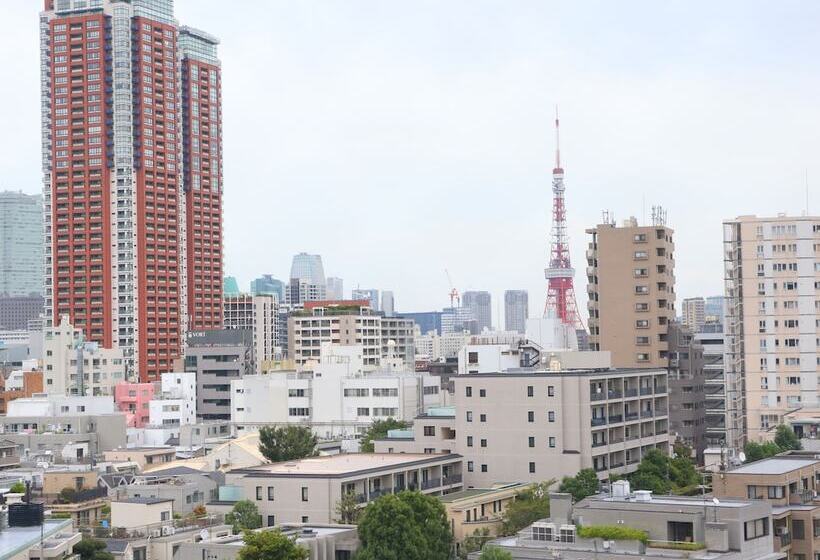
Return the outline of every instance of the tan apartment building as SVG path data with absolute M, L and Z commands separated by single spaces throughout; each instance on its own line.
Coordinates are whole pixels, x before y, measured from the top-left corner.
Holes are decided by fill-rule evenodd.
M 462 476 L 462 458 L 456 454 L 402 454 L 356 453 L 313 457 L 290 462 L 274 463 L 253 468 L 232 470 L 226 473 L 226 484 L 240 487 L 243 497 L 254 502 L 258 508 L 265 527 L 283 523 L 334 523 L 336 505 L 345 494 L 352 494 L 363 505 L 383 495 L 408 489 L 420 491 L 425 494 L 442 495 L 463 489 Z
M 724 260 L 726 305 L 725 328 L 725 368 L 727 375 L 734 375 L 744 380 L 746 430 L 748 439 L 754 441 L 771 439 L 778 424 L 783 422 L 785 414 L 799 409 L 818 410 L 818 367 L 820 360 L 818 341 L 820 300 L 820 216 L 758 218 L 754 216 L 742 216 L 724 222 Z
M 279 304 L 274 294 L 262 294 L 256 295 L 240 294 L 223 297 L 223 324 L 226 329 L 248 330 L 252 333 L 253 341 L 253 359 L 255 371 L 258 375 L 271 367 L 276 359 L 281 356 L 281 349 L 277 353 L 276 342 L 278 334 L 277 329 L 277 318 L 279 310 Z
M 105 461 L 120 462 L 125 461 L 137 463 L 141 471 L 175 461 L 176 457 L 176 450 L 174 447 L 162 446 L 156 447 L 143 447 L 121 448 L 105 451 L 104 456 Z
M 490 535 L 497 535 L 502 523 L 504 513 L 509 504 L 514 501 L 517 494 L 532 486 L 528 484 L 516 483 L 501 483 L 489 488 L 472 488 L 444 495 L 440 499 L 444 506 L 455 542 L 460 543 L 466 538 L 487 529 Z
M 675 317 L 675 290 L 673 230 L 665 226 L 661 217 L 655 217 L 656 225 L 639 226 L 635 217 L 626 221 L 619 227 L 612 223 L 600 224 L 586 232 L 591 238 L 586 255 L 587 260 L 589 327 L 589 342 L 591 350 L 611 351 L 612 366 L 618 368 L 641 367 L 666 367 L 668 349 L 667 326 Z
M 820 501 L 816 498 L 820 484 L 820 459 L 796 455 L 786 455 L 760 460 L 723 473 L 713 476 L 713 494 L 720 500 L 726 497 L 769 501 L 772 507 L 772 530 L 774 537 L 774 552 L 786 553 L 791 560 L 815 560 L 820 557 Z
M 401 431 L 391 433 L 388 438 L 375 442 L 376 451 L 398 453 L 432 453 L 449 450 L 464 457 L 466 486 L 486 488 L 503 481 L 534 482 L 574 475 L 582 468 L 593 468 L 602 480 L 634 471 L 645 452 L 655 448 L 669 452 L 669 404 L 666 369 L 613 370 L 515 371 L 454 376 L 454 406 L 431 410 L 414 421 L 412 433 Z
M 705 299 L 702 297 L 684 298 L 681 304 L 681 324 L 693 332 L 699 332 L 705 323 Z

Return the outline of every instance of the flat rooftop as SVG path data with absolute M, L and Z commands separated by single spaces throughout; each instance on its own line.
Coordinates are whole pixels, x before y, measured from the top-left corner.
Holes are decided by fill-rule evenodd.
M 341 477 L 364 473 L 430 463 L 436 463 L 444 460 L 461 458 L 459 454 L 420 454 L 398 453 L 351 453 L 307 458 L 296 461 L 282 462 L 244 469 L 238 469 L 230 472 L 244 474 L 249 476 L 272 477 L 284 476 L 297 477 Z
M 34 547 L 39 545 L 41 537 L 41 528 L 39 525 L 30 527 L 9 527 L 0 531 L 0 559 L 11 558 Z M 45 539 L 48 539 L 65 528 L 71 530 L 72 523 L 70 519 L 45 519 L 43 526 L 42 533 Z M 46 540 L 44 545 L 48 548 L 49 542 Z M 52 548 L 55 545 L 51 543 Z
M 586 368 L 564 369 L 557 371 L 550 371 L 542 369 L 528 368 L 511 368 L 503 372 L 483 373 L 475 373 L 468 376 L 454 376 L 450 379 L 465 381 L 475 378 L 518 377 L 539 377 L 552 378 L 572 376 L 608 376 L 631 375 L 652 375 L 667 374 L 666 370 L 662 368 Z
M 170 502 L 174 501 L 171 499 L 155 497 L 131 497 L 133 498 L 128 498 L 113 500 L 113 503 L 123 503 L 140 504 L 151 505 L 161 503 Z
M 633 497 L 629 498 L 602 496 L 590 498 L 586 501 L 587 507 L 599 504 L 605 504 L 615 506 L 627 504 L 639 506 L 655 505 L 683 507 L 684 506 L 696 506 L 701 507 L 705 504 L 711 508 L 715 507 L 722 508 L 741 508 L 749 506 L 752 502 L 743 500 L 720 498 L 718 504 L 714 503 L 712 497 L 696 497 L 674 496 L 669 495 L 659 496 L 652 495 L 650 501 L 638 501 Z
M 459 500 L 466 499 L 513 489 L 523 489 L 530 485 L 522 483 L 509 483 L 489 488 L 472 488 L 450 493 L 439 497 L 440 501 L 444 503 L 451 503 Z
M 812 458 L 802 458 L 774 457 L 753 462 L 728 471 L 729 474 L 768 475 L 772 475 L 783 474 L 820 463 L 820 460 Z

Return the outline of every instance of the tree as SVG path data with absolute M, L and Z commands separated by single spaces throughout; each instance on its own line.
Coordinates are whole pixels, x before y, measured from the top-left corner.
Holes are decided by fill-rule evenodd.
M 341 524 L 355 524 L 358 522 L 362 509 L 361 509 L 354 493 L 350 492 L 345 492 L 336 504 L 335 510 L 337 517 L 335 521 Z
M 106 543 L 103 541 L 91 538 L 84 538 L 73 546 L 73 554 L 79 554 L 81 560 L 113 560 L 113 555 L 106 550 Z
M 300 459 L 317 455 L 316 447 L 317 438 L 309 427 L 290 425 L 283 427 L 264 427 L 260 429 L 259 434 L 260 440 L 259 449 L 265 458 L 272 462 L 279 462 Z
M 436 498 L 413 491 L 405 491 L 398 494 L 387 494 L 370 503 L 365 510 L 359 522 L 358 530 L 361 547 L 356 557 L 357 560 L 448 560 L 452 539 L 443 504 Z
M 780 424 L 777 428 L 774 440 L 775 444 L 783 451 L 802 449 L 802 446 L 797 436 L 791 427 L 785 424 Z
M 77 491 L 71 487 L 64 487 L 59 493 L 58 498 L 58 502 L 65 504 L 72 503 L 76 502 Z
M 261 527 L 261 518 L 256 504 L 249 500 L 240 500 L 234 506 L 231 512 L 225 515 L 225 522 L 232 525 L 234 533 L 239 533 L 239 531 L 256 529 Z
M 574 477 L 564 477 L 559 488 L 559 492 L 571 494 L 574 502 L 579 502 L 585 498 L 596 494 L 599 489 L 599 481 L 597 475 L 593 469 L 588 468 L 580 470 Z
M 296 543 L 294 539 L 287 536 L 278 530 L 273 530 L 254 532 L 249 531 L 244 534 L 243 540 L 245 544 L 240 550 L 238 556 L 238 560 L 309 560 L 309 550 Z
M 19 481 L 17 481 L 11 485 L 10 490 L 11 493 L 19 493 L 24 494 L 26 491 L 26 487 L 24 483 Z
M 382 439 L 386 437 L 389 430 L 402 429 L 406 429 L 410 427 L 410 423 L 390 417 L 384 420 L 376 420 L 371 423 L 360 441 L 360 451 L 366 453 L 374 453 L 374 447 L 373 441 L 377 439 Z
M 491 538 L 489 529 L 485 527 L 485 528 L 475 530 L 472 535 L 465 537 L 458 547 L 458 558 L 461 560 L 466 560 L 469 554 L 471 553 L 480 551 L 485 543 Z
M 512 535 L 538 520 L 549 517 L 550 512 L 549 497 L 549 488 L 554 484 L 556 480 L 549 480 L 517 493 L 514 501 L 508 504 L 503 516 L 501 535 Z
M 494 546 L 490 546 L 483 550 L 480 556 L 480 560 L 513 560 L 513 556 L 510 552 Z
M 670 479 L 670 471 L 669 458 L 658 449 L 651 449 L 644 456 L 635 472 L 631 474 L 628 478 L 632 487 L 636 489 L 645 490 L 649 490 L 657 494 L 668 494 L 672 489 L 672 483 Z
M 756 461 L 773 456 L 781 452 L 780 448 L 776 443 L 769 441 L 761 443 L 753 442 L 747 442 L 744 448 L 747 463 Z

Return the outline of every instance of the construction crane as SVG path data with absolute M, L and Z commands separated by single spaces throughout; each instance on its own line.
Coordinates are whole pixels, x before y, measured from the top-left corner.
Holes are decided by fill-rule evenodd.
M 460 308 L 460 295 L 458 291 L 454 286 L 448 269 L 445 268 L 445 271 L 450 289 L 449 293 L 450 303 L 450 308 L 454 308 L 457 306 L 453 303 L 457 303 Z

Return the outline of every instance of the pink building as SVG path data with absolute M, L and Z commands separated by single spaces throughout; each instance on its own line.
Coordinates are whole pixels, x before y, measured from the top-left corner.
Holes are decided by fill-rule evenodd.
M 153 383 L 132 383 L 124 382 L 115 386 L 115 402 L 118 410 L 126 414 L 127 426 L 139 428 L 144 427 L 149 421 L 149 401 L 152 400 L 155 391 Z

